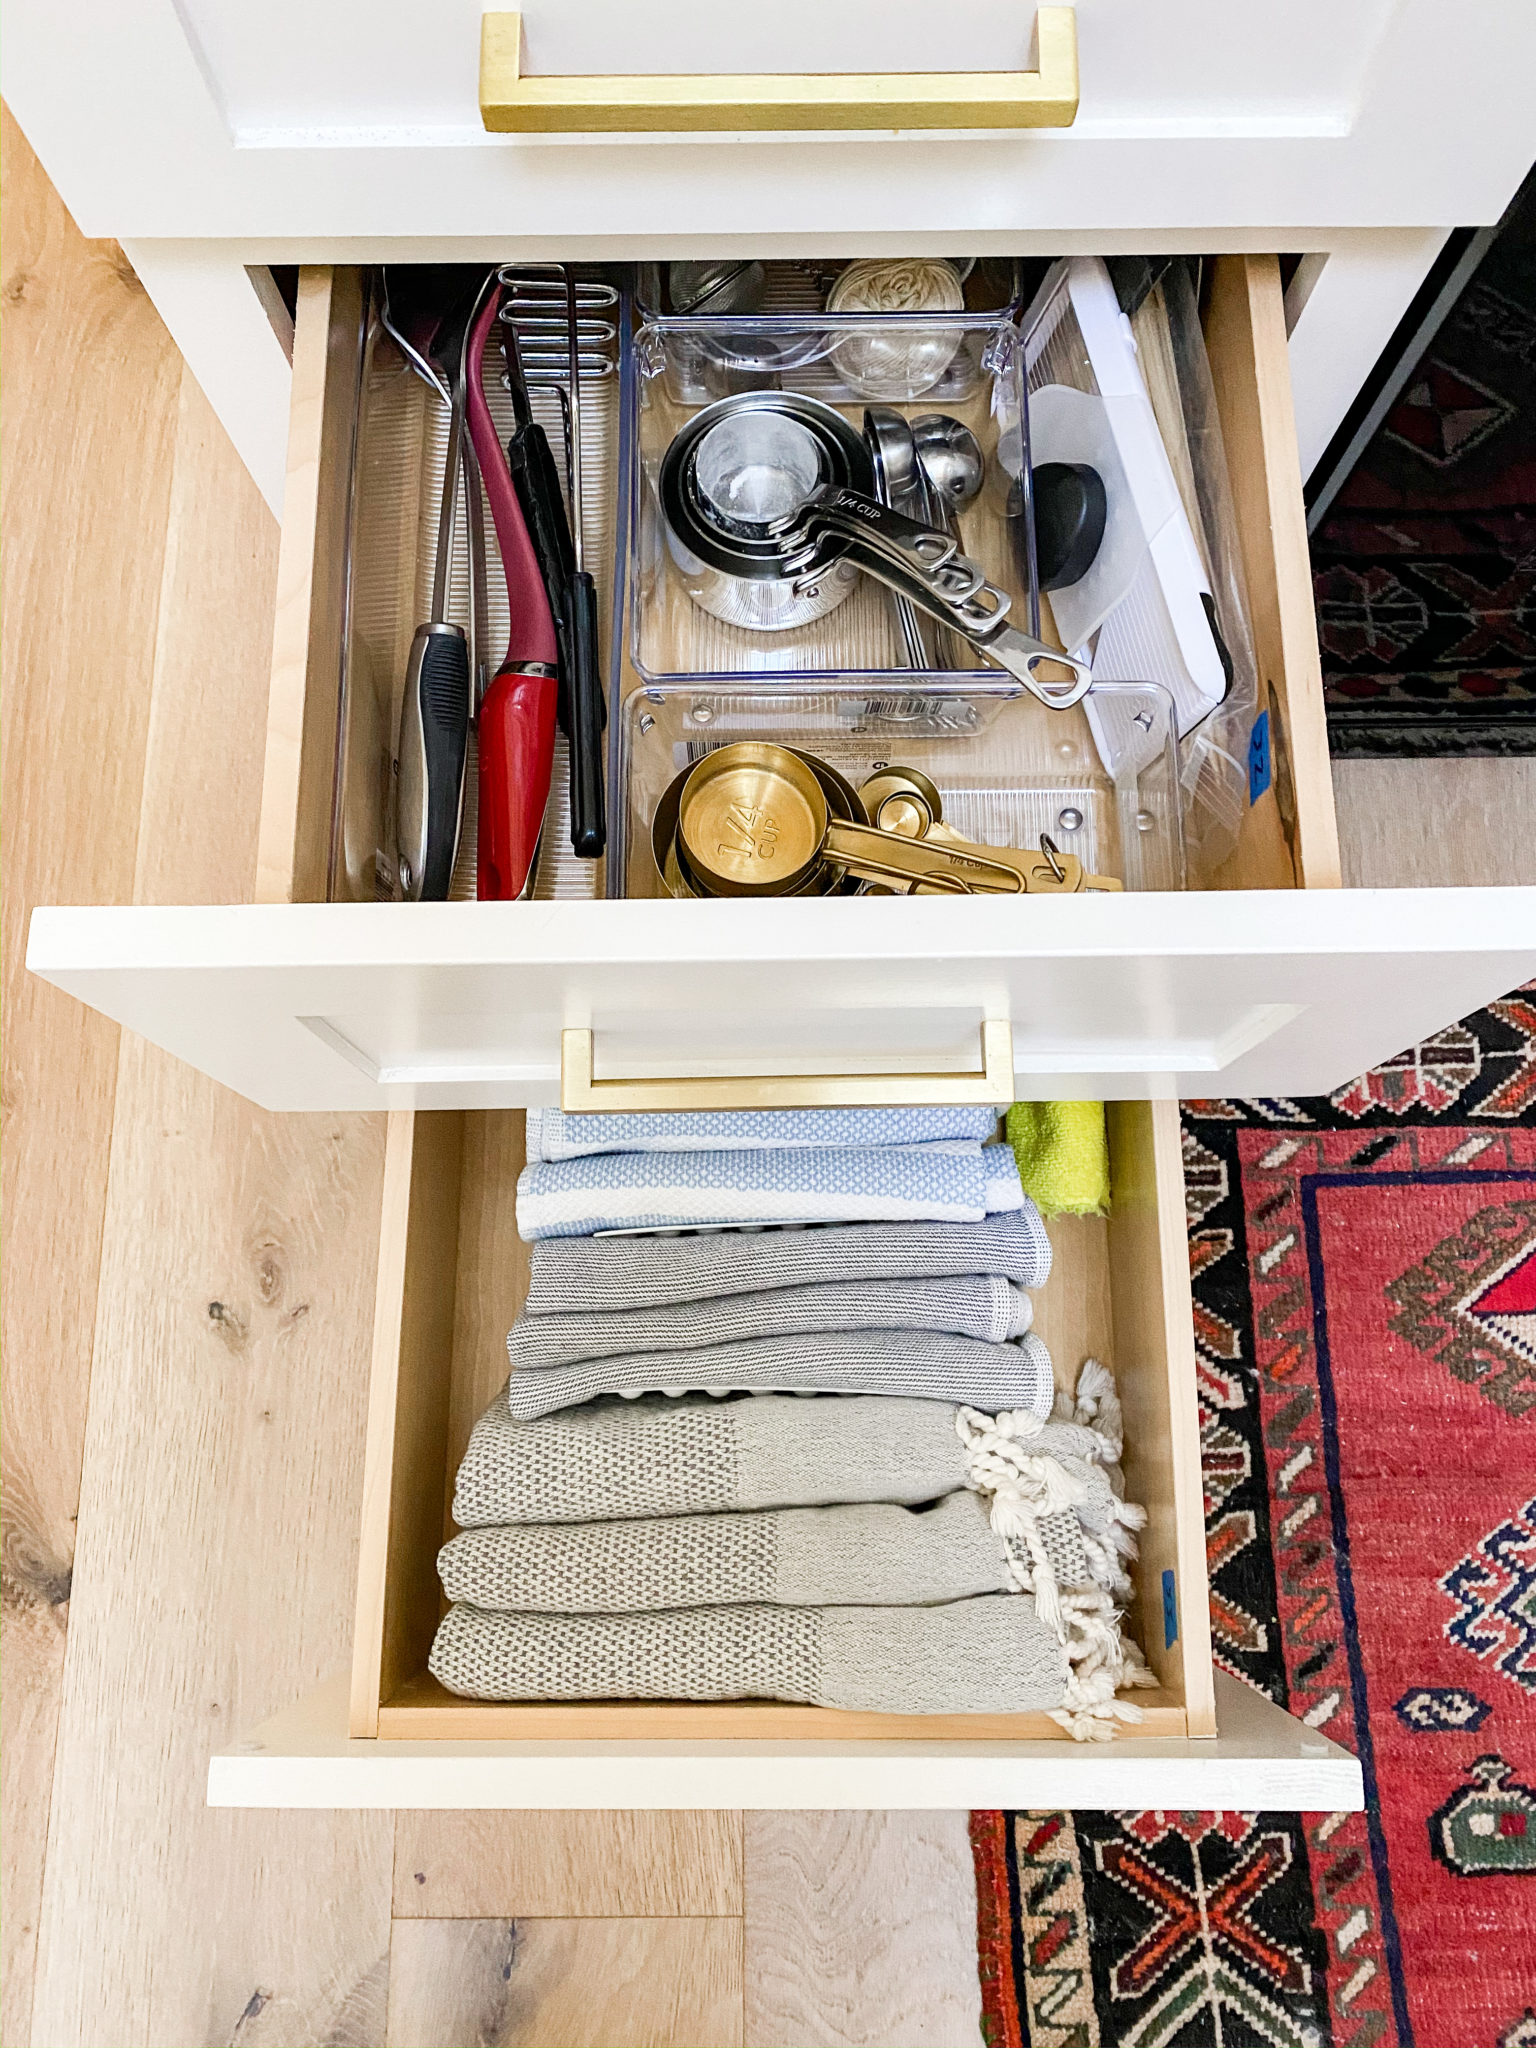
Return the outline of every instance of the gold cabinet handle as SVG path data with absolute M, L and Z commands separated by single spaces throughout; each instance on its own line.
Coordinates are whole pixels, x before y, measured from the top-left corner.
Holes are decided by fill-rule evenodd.
M 840 1106 L 1006 1105 L 1014 1099 L 1014 1075 L 1011 1027 L 1007 1021 L 987 1020 L 981 1025 L 981 1068 L 967 1072 L 746 1076 L 652 1077 L 598 1080 L 594 1076 L 594 1033 L 588 1029 L 564 1029 L 561 1044 L 561 1106 L 566 1113 L 661 1112 Z
M 515 12 L 487 12 L 482 19 L 480 98 L 483 125 L 490 132 L 534 133 L 773 130 L 981 129 L 1071 126 L 1078 108 L 1078 79 L 1075 10 L 1072 6 L 1041 6 L 1035 11 L 1036 69 L 1027 71 L 839 74 L 525 76 L 522 65 L 522 16 Z

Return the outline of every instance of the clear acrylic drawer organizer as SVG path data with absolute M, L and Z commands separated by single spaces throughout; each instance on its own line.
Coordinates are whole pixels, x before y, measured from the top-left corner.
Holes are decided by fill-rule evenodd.
M 848 675 L 833 686 L 792 678 L 660 682 L 631 693 L 625 707 L 618 748 L 622 814 L 615 805 L 608 874 L 612 893 L 653 897 L 666 894 L 651 851 L 651 820 L 659 798 L 676 775 L 720 745 L 765 738 L 818 755 L 857 785 L 880 768 L 899 765 L 920 769 L 939 787 L 946 823 L 983 845 L 1034 847 L 1044 832 L 1093 871 L 1120 879 L 1128 891 L 1182 889 L 1183 867 L 1171 699 L 1155 685 L 1114 685 L 1105 690 L 1121 730 L 1137 742 L 1122 749 L 1116 773 L 1106 770 L 1083 710 L 1051 711 L 1011 681 L 936 684 L 916 677 L 895 688 L 887 676 Z
M 986 461 L 986 480 L 978 497 L 958 514 L 962 548 L 1014 601 L 1014 618 L 1037 631 L 1032 522 L 1017 478 L 1027 446 L 1022 346 L 1017 328 L 993 315 L 806 315 L 652 319 L 634 333 L 624 365 L 628 414 L 626 646 L 635 676 L 647 683 L 687 678 L 782 674 L 821 678 L 914 672 L 904 660 L 892 593 L 866 575 L 838 608 L 812 624 L 786 631 L 760 632 L 721 623 L 689 598 L 670 552 L 656 483 L 667 448 L 687 419 L 716 399 L 771 383 L 833 404 L 859 432 L 866 404 L 890 405 L 911 419 L 936 410 L 961 419 L 976 435 Z M 930 634 L 939 673 L 995 680 L 1001 672 L 985 657 L 944 633 Z

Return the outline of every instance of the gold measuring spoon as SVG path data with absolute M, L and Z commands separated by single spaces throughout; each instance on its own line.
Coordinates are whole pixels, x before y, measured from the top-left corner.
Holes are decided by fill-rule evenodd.
M 871 824 L 879 829 L 913 839 L 963 846 L 971 845 L 942 820 L 942 797 L 934 782 L 920 770 L 892 765 L 871 775 L 860 786 L 858 795 Z M 1052 840 L 1042 835 L 1039 850 L 986 847 L 981 849 L 992 862 L 1018 870 L 1031 892 L 1117 892 L 1124 886 L 1118 879 L 1088 874 L 1076 856 L 1061 853 Z

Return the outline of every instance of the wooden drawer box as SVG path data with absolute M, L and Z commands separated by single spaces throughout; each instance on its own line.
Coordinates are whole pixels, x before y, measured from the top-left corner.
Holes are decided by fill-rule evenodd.
M 36 970 L 270 1109 L 506 1108 L 558 1098 L 564 1033 L 590 1032 L 598 1076 L 967 1071 L 984 1024 L 1011 1030 L 1015 1093 L 1101 1099 L 1320 1093 L 1518 983 L 1536 959 L 1536 898 L 1498 890 L 1341 891 L 1278 269 L 1274 258 L 1222 257 L 1211 264 L 1207 337 L 1232 479 L 1274 775 L 1246 812 L 1237 848 L 1201 889 L 1067 897 L 788 899 L 750 904 L 648 900 L 402 904 L 324 900 L 367 891 L 343 849 L 354 822 L 339 800 L 352 734 L 340 711 L 351 683 L 347 567 L 354 474 L 381 475 L 370 415 L 359 416 L 361 276 L 346 268 L 302 275 L 256 904 L 226 909 L 39 910 L 28 957 Z M 392 519 L 394 552 L 364 565 L 397 599 L 370 658 L 379 692 L 402 670 L 416 603 L 391 565 L 414 560 L 410 520 Z M 386 713 L 368 759 L 387 765 Z
M 835 1739 L 1054 1740 L 1061 1732 L 1046 1716 L 930 1718 L 857 1714 L 783 1705 L 496 1705 L 456 1699 L 426 1674 L 426 1657 L 442 1606 L 435 1561 L 438 1544 L 454 1529 L 446 1509 L 471 1426 L 506 1380 L 506 1330 L 522 1302 L 529 1254 L 515 1233 L 514 1193 L 524 1154 L 520 1112 L 434 1112 L 393 1119 L 387 1156 L 351 1714 L 354 1736 Z M 1141 1696 L 1149 1736 L 1214 1733 L 1193 1352 L 1176 1113 L 1170 1104 L 1115 1106 L 1113 1219 L 1060 1219 L 1052 1232 L 1056 1263 L 1048 1287 L 1036 1295 L 1036 1325 L 1067 1385 L 1087 1355 L 1116 1365 L 1126 1410 L 1127 1492 L 1151 1511 L 1142 1549 L 1137 1626 L 1162 1685 Z
M 1110 1116 L 1114 1205 L 1111 1219 L 1059 1219 L 1052 1227 L 1054 1272 L 1036 1298 L 1036 1325 L 1064 1376 L 1090 1354 L 1113 1364 L 1125 1409 L 1127 1494 L 1148 1507 L 1131 1624 L 1161 1683 L 1136 1697 L 1146 1721 L 1108 1745 L 1074 1745 L 1046 1715 L 933 1718 L 860 1714 L 776 1704 L 495 1704 L 456 1699 L 427 1674 L 426 1659 L 443 1606 L 435 1559 L 452 1526 L 446 1507 L 471 1425 L 506 1379 L 505 1333 L 525 1290 L 528 1252 L 516 1235 L 513 1196 L 523 1153 L 522 1114 L 504 1111 L 395 1113 L 388 1135 L 350 1704 L 333 1691 L 212 1764 L 212 1797 L 235 1804 L 720 1805 L 1188 1804 L 1343 1807 L 1360 1803 L 1359 1766 L 1334 1744 L 1227 1680 L 1219 1696 L 1211 1657 L 1194 1357 L 1177 1110 L 1171 1103 L 1116 1103 Z

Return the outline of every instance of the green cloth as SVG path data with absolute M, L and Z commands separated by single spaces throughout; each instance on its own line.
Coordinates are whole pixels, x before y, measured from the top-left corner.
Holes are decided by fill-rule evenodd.
M 1007 1112 L 1006 1129 L 1025 1191 L 1045 1217 L 1060 1214 L 1107 1214 L 1111 1205 L 1106 1127 L 1102 1102 L 1016 1102 Z

